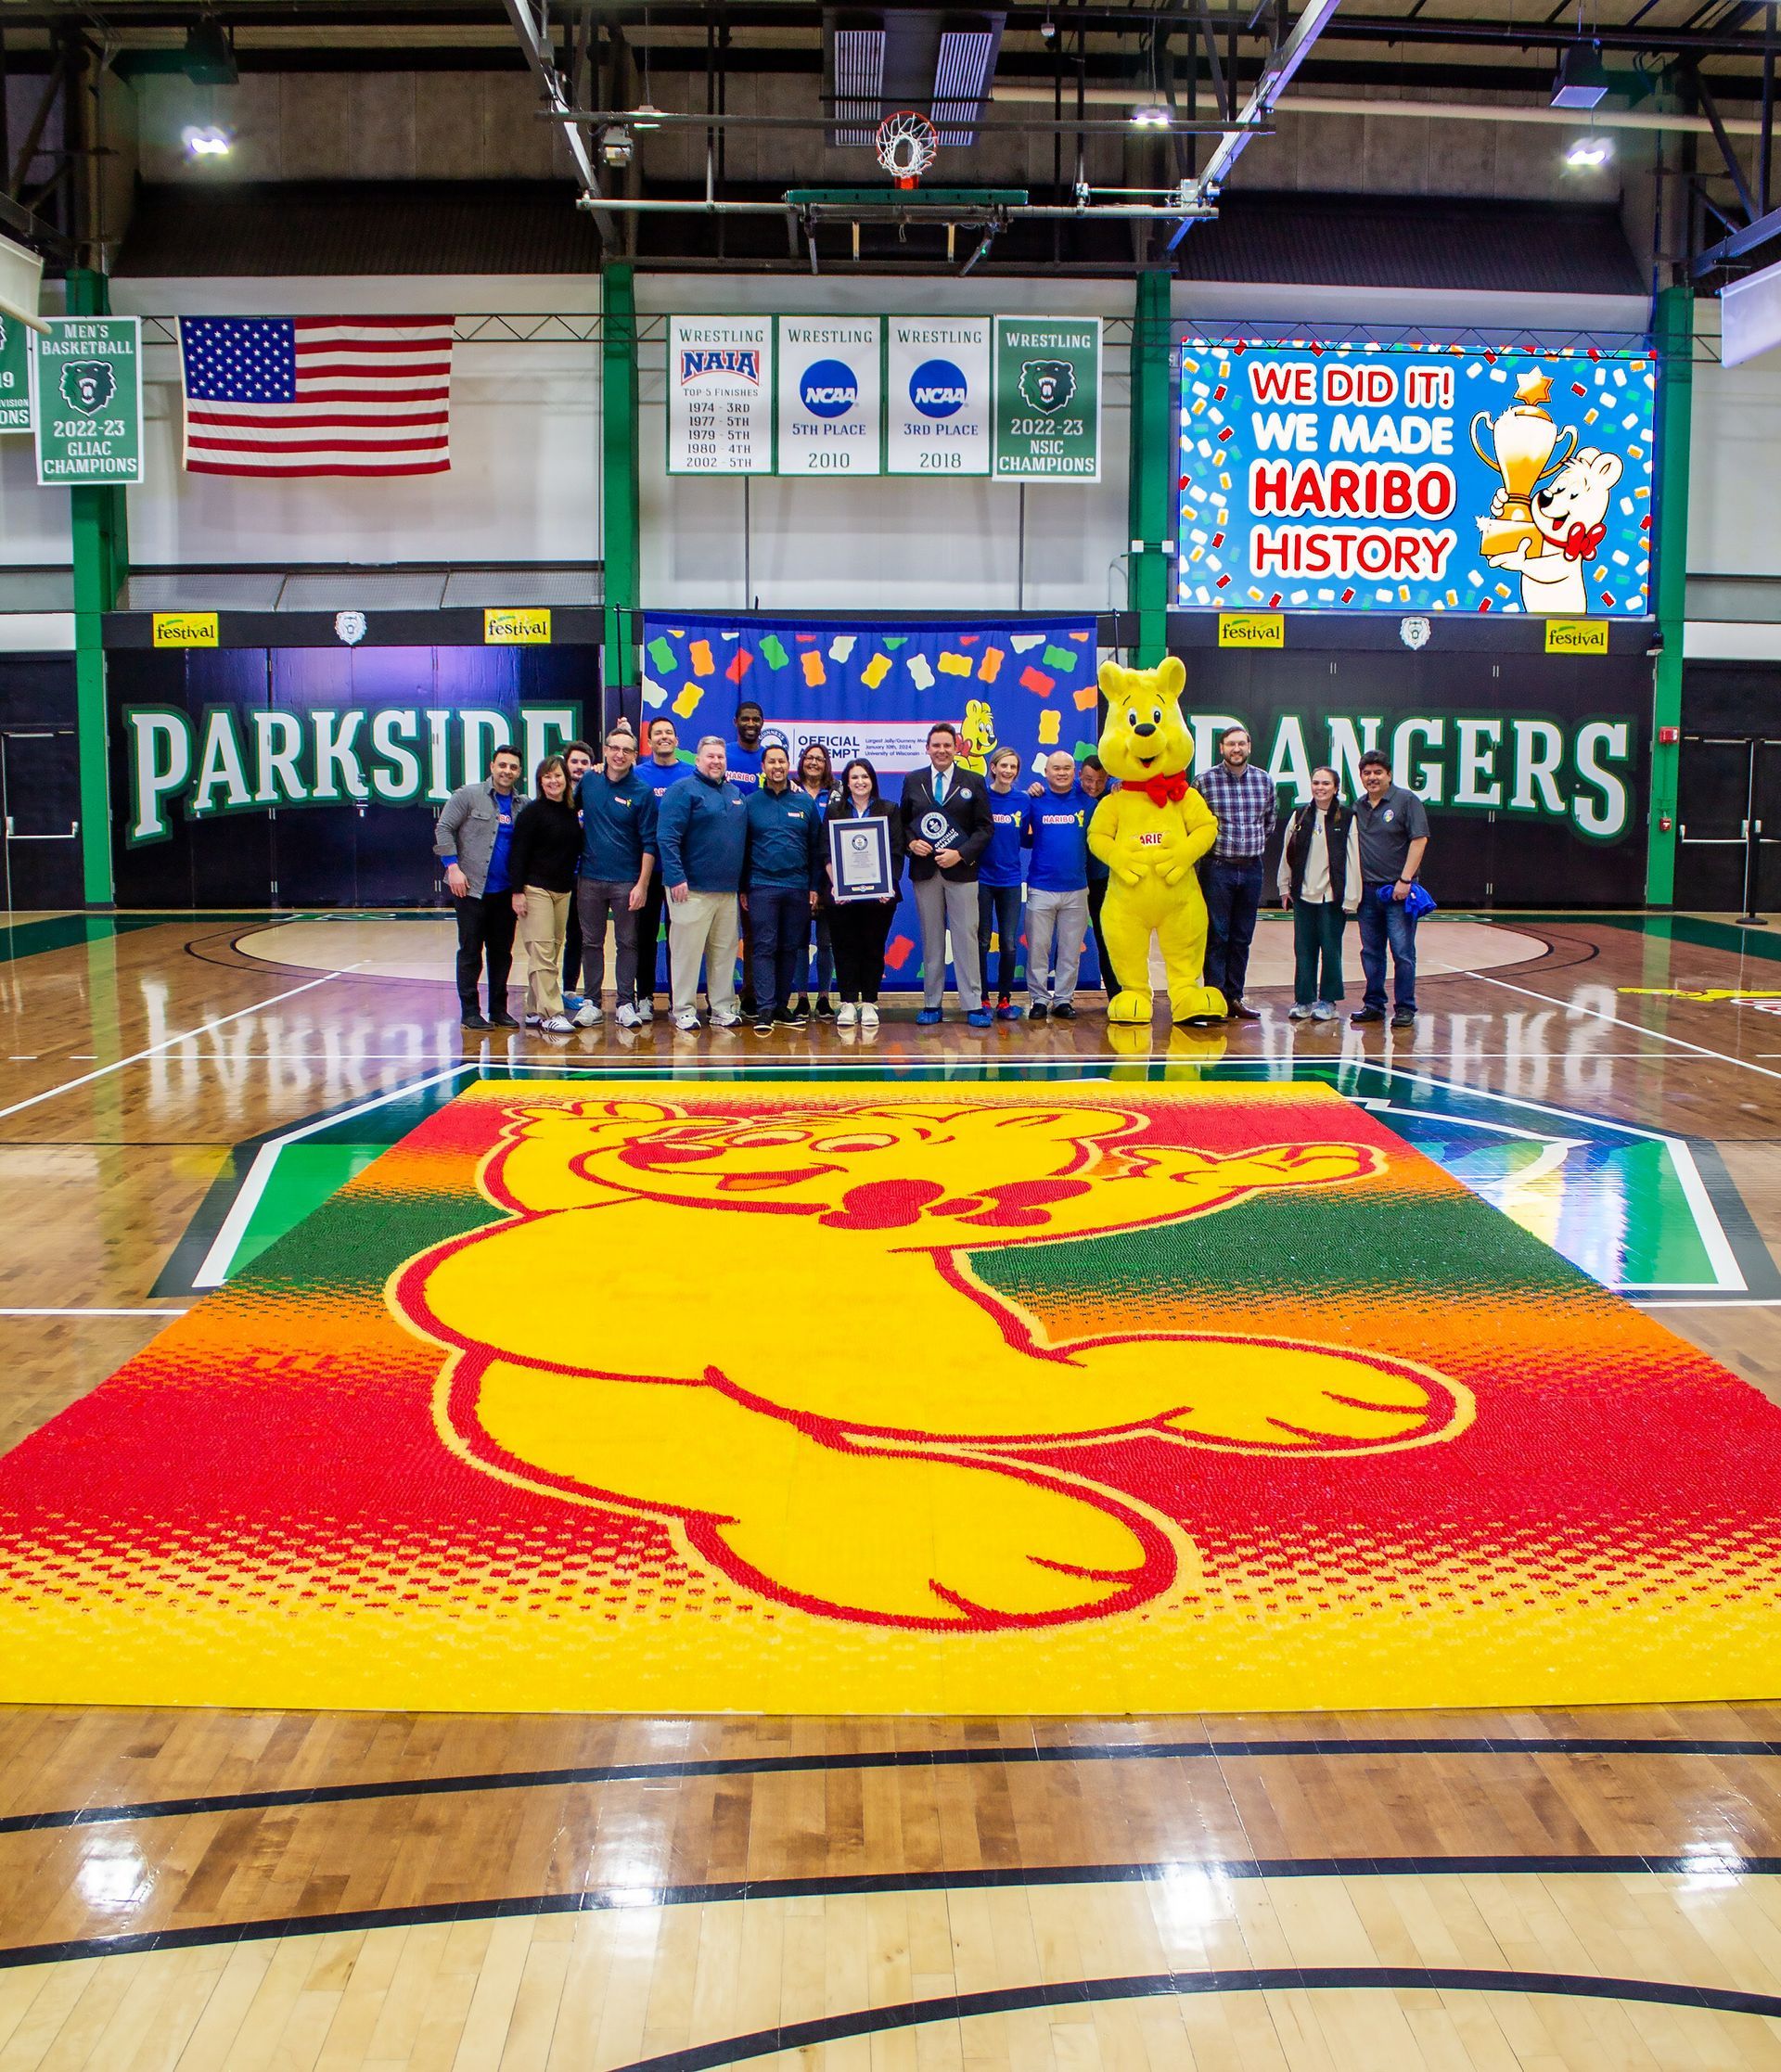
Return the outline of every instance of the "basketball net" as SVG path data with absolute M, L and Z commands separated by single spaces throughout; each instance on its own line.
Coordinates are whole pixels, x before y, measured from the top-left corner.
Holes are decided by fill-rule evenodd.
M 880 167 L 891 175 L 894 187 L 900 190 L 915 190 L 922 174 L 933 164 L 940 142 L 932 122 L 914 110 L 902 110 L 885 118 L 877 132 L 876 155 Z

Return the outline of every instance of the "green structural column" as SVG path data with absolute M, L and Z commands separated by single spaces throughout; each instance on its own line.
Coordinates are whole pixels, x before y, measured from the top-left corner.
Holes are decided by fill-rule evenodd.
M 70 489 L 75 616 L 75 651 L 83 896 L 88 906 L 109 905 L 114 896 L 111 856 L 106 671 L 102 637 L 102 615 L 112 608 L 128 570 L 125 491 L 122 488 L 86 486 Z M 110 313 L 107 276 L 87 268 L 71 268 L 66 279 L 66 310 L 70 315 L 103 315 Z
M 1172 558 L 1164 547 L 1175 535 L 1175 460 L 1170 418 L 1172 386 L 1170 272 L 1151 271 L 1138 275 L 1132 345 L 1129 480 L 1131 552 L 1128 566 L 1128 608 L 1137 615 L 1138 626 L 1134 654 L 1137 667 L 1150 667 L 1164 658 Z
M 1673 901 L 1679 747 L 1657 741 L 1658 729 L 1679 726 L 1681 721 L 1686 591 L 1694 310 L 1693 291 L 1685 285 L 1663 289 L 1657 298 L 1655 328 L 1659 360 L 1658 454 L 1655 480 L 1656 616 L 1661 646 L 1655 669 L 1646 898 L 1649 906 L 1666 906 Z
M 629 688 L 637 684 L 637 612 L 640 601 L 638 413 L 638 336 L 633 265 L 615 262 L 602 269 L 602 403 L 604 614 L 604 672 L 608 690 Z

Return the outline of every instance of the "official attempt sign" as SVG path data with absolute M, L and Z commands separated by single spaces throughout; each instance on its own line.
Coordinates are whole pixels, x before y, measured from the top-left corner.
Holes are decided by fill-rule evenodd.
M 1189 339 L 1181 348 L 1178 605 L 1198 608 L 1518 612 L 1570 618 L 1642 617 L 1648 611 L 1655 364 L 1649 353 L 1573 346 L 1554 352 L 1368 341 Z
M 139 317 L 132 316 L 50 318 L 46 333 L 33 335 L 32 359 L 36 429 L 37 480 L 42 486 L 139 485 L 143 480 L 143 407 Z

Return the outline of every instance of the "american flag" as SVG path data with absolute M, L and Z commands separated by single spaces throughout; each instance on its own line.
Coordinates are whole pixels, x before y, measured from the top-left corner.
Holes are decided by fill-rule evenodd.
M 263 477 L 406 475 L 449 469 L 449 375 L 454 319 L 448 317 L 357 316 L 275 318 L 182 317 L 179 323 L 185 408 L 184 464 L 186 471 Z

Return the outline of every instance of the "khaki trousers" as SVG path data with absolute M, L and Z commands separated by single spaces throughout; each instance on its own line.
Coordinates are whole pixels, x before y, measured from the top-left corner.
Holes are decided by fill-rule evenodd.
M 530 964 L 526 991 L 527 1011 L 547 1018 L 564 1013 L 560 966 L 570 894 L 528 886 L 524 889 L 528 909 L 519 922 L 519 932 Z
M 707 994 L 713 1017 L 732 1016 L 737 1012 L 735 969 L 739 938 L 737 895 L 689 890 L 685 901 L 677 901 L 670 894 L 664 904 L 671 925 L 670 956 L 673 1005 L 676 1016 L 696 1011 L 700 958 L 706 965 Z

